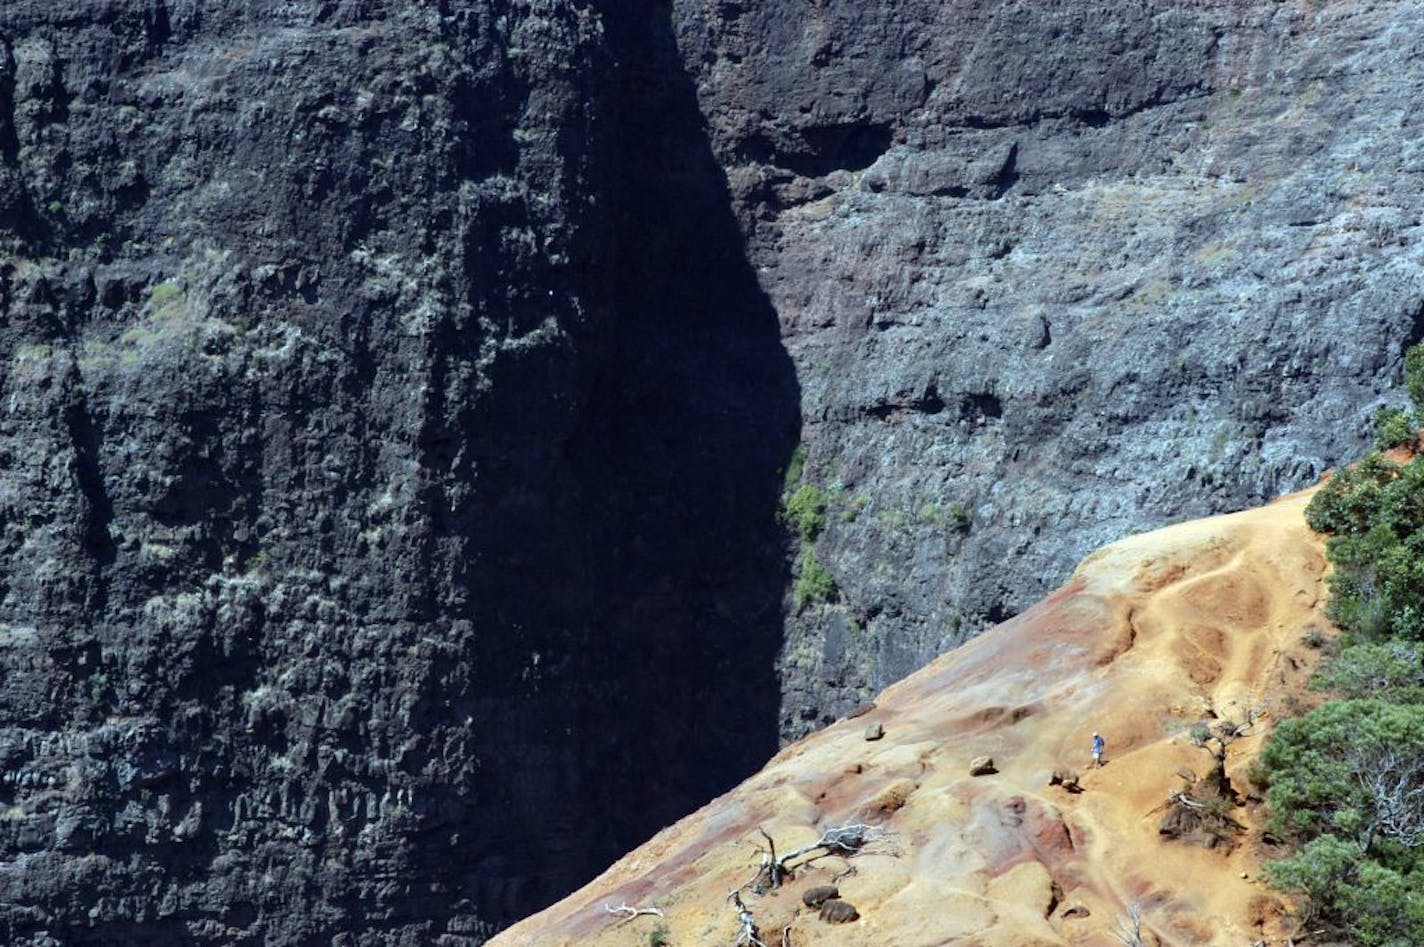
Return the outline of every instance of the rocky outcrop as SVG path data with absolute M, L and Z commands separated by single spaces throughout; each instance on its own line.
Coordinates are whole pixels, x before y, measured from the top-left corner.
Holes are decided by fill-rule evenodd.
M 807 608 L 791 620 L 782 657 L 784 730 L 790 736 L 820 725 L 979 628 L 1017 612 L 1059 582 L 1079 556 L 1108 539 L 1177 517 L 1245 507 L 1300 485 L 1363 448 L 1371 415 L 1399 378 L 1401 349 L 1424 333 L 1419 112 L 1420 8 L 1391 2 L 1247 5 L 1223 2 L 865 3 L 831 0 L 810 5 L 678 3 L 678 31 L 765 290 L 775 307 L 801 384 L 808 477 L 832 496 L 815 557 L 833 575 L 839 602 Z

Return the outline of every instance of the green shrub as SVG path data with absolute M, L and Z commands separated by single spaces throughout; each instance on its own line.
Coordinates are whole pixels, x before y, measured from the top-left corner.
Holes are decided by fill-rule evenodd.
M 164 281 L 154 285 L 150 291 L 149 302 L 155 309 L 163 307 L 178 300 L 182 295 L 182 289 L 173 281 Z
M 901 532 L 908 528 L 910 520 L 908 515 L 905 511 L 897 509 L 887 509 L 879 511 L 876 515 L 876 522 L 887 531 Z
M 1308 894 L 1319 916 L 1341 928 L 1357 944 L 1367 947 L 1424 944 L 1424 868 L 1403 871 L 1369 860 L 1361 860 L 1356 847 L 1328 834 L 1312 840 L 1296 855 L 1267 865 L 1267 879 L 1275 886 Z
M 805 463 L 805 449 L 803 444 L 798 443 L 789 458 L 784 473 L 784 492 L 790 492 L 800 481 L 804 473 Z
M 1391 407 L 1381 407 L 1374 416 L 1375 438 L 1375 447 L 1383 451 L 1406 445 L 1413 445 L 1417 439 L 1417 432 L 1414 422 L 1408 413 L 1402 409 Z
M 109 680 L 107 674 L 102 670 L 95 670 L 87 680 L 87 689 L 90 702 L 95 705 L 103 704 L 109 689 Z
M 1314 497 L 1305 514 L 1312 528 L 1331 535 L 1325 549 L 1333 567 L 1327 615 L 1345 631 L 1341 652 L 1324 666 L 1311 686 L 1337 691 L 1346 698 L 1279 724 L 1253 769 L 1267 790 L 1269 832 L 1302 845 L 1297 853 L 1266 867 L 1273 885 L 1307 894 L 1317 915 L 1352 943 L 1375 947 L 1424 944 L 1424 662 L 1424 460 L 1417 459 L 1402 467 L 1387 462 L 1376 450 L 1352 468 L 1339 471 Z M 1380 448 L 1414 440 L 1414 421 L 1393 408 L 1377 415 Z M 1415 345 L 1406 355 L 1406 383 L 1417 407 L 1424 411 L 1424 348 Z
M 1305 511 L 1312 529 L 1332 534 L 1326 552 L 1336 569 L 1330 578 L 1332 593 L 1326 614 L 1346 631 L 1367 640 L 1390 634 L 1412 639 L 1424 639 L 1424 460 L 1417 459 L 1402 467 L 1387 462 L 1376 451 L 1352 468 L 1340 471 L 1317 494 Z
M 848 523 L 854 522 L 865 509 L 869 503 L 868 499 L 862 495 L 856 494 L 851 497 L 841 511 L 840 516 L 841 521 Z
M 1324 832 L 1339 834 L 1370 823 L 1375 801 L 1358 778 L 1371 761 L 1391 752 L 1403 758 L 1424 758 L 1424 706 L 1392 703 L 1373 699 L 1353 699 L 1326 703 L 1305 716 L 1281 722 L 1260 755 L 1267 774 L 1271 831 L 1283 838 L 1298 838 Z
M 1396 703 L 1424 704 L 1424 646 L 1414 642 L 1390 641 L 1349 645 L 1324 666 L 1311 684 L 1315 689 L 1337 691 L 1343 698 L 1386 700 Z
M 1424 943 L 1424 893 L 1417 884 L 1424 879 L 1424 814 L 1409 792 L 1424 788 L 1424 706 L 1367 699 L 1329 702 L 1303 717 L 1281 722 L 1260 756 L 1271 814 L 1267 828 L 1279 838 L 1304 842 L 1298 854 L 1269 865 L 1268 876 L 1274 885 L 1307 893 L 1320 915 L 1365 945 Z
M 1382 488 L 1398 475 L 1398 466 L 1390 462 L 1377 452 L 1371 452 L 1353 466 L 1336 471 L 1327 484 L 1313 497 L 1306 510 L 1306 520 L 1314 531 L 1329 534 L 1347 534 L 1365 532 L 1378 510 Z
M 669 930 L 666 925 L 660 924 L 649 933 L 648 943 L 650 947 L 668 947 L 672 944 Z
M 793 590 L 795 605 L 799 609 L 808 604 L 835 602 L 839 595 L 839 589 L 834 577 L 830 572 L 815 556 L 814 547 L 808 545 L 803 551 L 799 564 L 799 574 Z
M 1406 389 L 1414 405 L 1417 414 L 1424 416 L 1424 343 L 1419 343 L 1409 348 L 1405 354 L 1405 379 Z
M 826 491 L 818 485 L 807 483 L 797 488 L 786 500 L 783 513 L 784 520 L 792 526 L 804 541 L 813 542 L 825 528 L 829 497 Z
M 968 532 L 971 521 L 969 512 L 963 503 L 956 502 L 951 504 L 949 512 L 949 526 L 953 531 L 961 533 Z

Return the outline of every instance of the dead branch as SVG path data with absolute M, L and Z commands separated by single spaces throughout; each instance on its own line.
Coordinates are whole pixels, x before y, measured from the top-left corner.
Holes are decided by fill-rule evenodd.
M 882 828 L 860 823 L 828 827 L 816 841 L 778 857 L 773 839 L 761 826 L 757 830 L 766 841 L 766 848 L 760 848 L 761 862 L 756 874 L 746 887 L 750 886 L 759 893 L 766 888 L 779 888 L 783 879 L 791 876 L 796 868 L 802 867 L 820 858 L 836 855 L 849 856 L 863 853 L 867 846 L 888 837 Z
M 733 890 L 729 896 L 737 911 L 740 925 L 736 942 L 737 947 L 767 947 L 756 924 L 755 917 L 741 899 L 740 890 Z
M 1211 720 L 1203 719 L 1191 728 L 1190 736 L 1194 744 L 1211 755 L 1213 762 L 1211 780 L 1220 796 L 1237 802 L 1238 797 L 1226 772 L 1226 763 L 1229 747 L 1236 741 L 1249 735 L 1252 728 L 1264 715 L 1264 705 L 1252 705 L 1247 709 L 1244 721 L 1238 722 L 1229 718 Z
M 1113 933 L 1117 940 L 1126 947 L 1146 947 L 1142 927 L 1142 908 L 1139 902 L 1134 901 L 1127 906 L 1127 917 L 1114 914 L 1114 929 Z
M 665 916 L 661 909 L 654 907 L 634 907 L 625 902 L 617 906 L 605 904 L 604 909 L 607 913 L 618 917 L 619 925 L 627 923 L 639 916 L 647 915 L 661 918 Z
M 1403 753 L 1392 747 L 1354 748 L 1347 756 L 1355 780 L 1368 796 L 1375 817 L 1366 831 L 1363 847 L 1368 850 L 1375 834 L 1390 836 L 1406 847 L 1414 848 L 1424 844 L 1424 755 Z
M 1180 805 L 1195 811 L 1202 811 L 1206 808 L 1205 804 L 1191 798 L 1187 793 L 1180 791 L 1173 791 L 1169 796 L 1168 804 L 1175 804 Z
M 778 860 L 776 855 L 775 842 L 763 827 L 759 826 L 758 831 L 766 840 L 769 852 L 763 853 L 762 871 L 767 875 L 770 886 L 774 889 L 779 888 L 782 877 L 785 873 L 785 868 Z
M 787 853 L 778 861 L 778 869 L 784 873 L 790 873 L 791 862 L 804 856 L 811 855 L 803 864 L 819 858 L 835 855 L 848 856 L 858 854 L 870 843 L 884 839 L 887 835 L 881 828 L 861 823 L 828 827 L 816 842 Z

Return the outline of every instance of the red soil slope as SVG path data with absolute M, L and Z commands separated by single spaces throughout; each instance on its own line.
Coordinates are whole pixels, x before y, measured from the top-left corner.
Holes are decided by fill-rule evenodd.
M 1114 932 L 1138 909 L 1146 944 L 1284 944 L 1294 928 L 1289 904 L 1259 881 L 1261 810 L 1245 771 L 1274 719 L 1299 702 L 1316 655 L 1301 639 L 1310 627 L 1323 628 L 1325 558 L 1302 518 L 1307 493 L 1256 510 L 1178 525 L 1110 545 L 1086 559 L 1066 585 L 1044 601 L 884 692 L 868 714 L 839 722 L 783 750 L 759 775 L 648 841 L 583 889 L 494 939 L 493 945 L 646 945 L 659 926 L 674 946 L 736 944 L 739 918 L 727 895 L 756 875 L 763 827 L 783 852 L 812 842 L 829 826 L 864 821 L 888 834 L 854 858 L 826 857 L 799 871 L 778 891 L 742 894 L 768 946 L 1095 945 L 1120 943 Z M 1211 759 L 1187 734 L 1203 717 L 1242 718 L 1252 707 L 1265 709 L 1261 723 L 1229 749 L 1228 772 L 1248 803 L 1232 815 L 1247 827 L 1233 849 L 1211 849 L 1158 835 L 1162 809 L 1184 766 L 1203 774 Z M 804 889 L 833 880 L 861 917 L 848 924 L 829 925 L 800 902 Z M 1048 783 L 1059 767 L 1081 771 L 1083 791 L 1074 795 Z M 625 904 L 664 912 L 621 923 L 606 908 Z M 1092 731 L 1107 739 L 1107 766 L 1089 767 Z M 992 755 L 998 772 L 972 778 L 970 760 Z M 867 727 L 882 725 L 884 738 L 867 741 Z

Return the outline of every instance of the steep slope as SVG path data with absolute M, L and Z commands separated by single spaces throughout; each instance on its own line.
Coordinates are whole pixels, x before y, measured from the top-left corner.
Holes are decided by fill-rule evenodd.
M 865 821 L 888 834 L 857 857 L 820 859 L 773 893 L 745 898 L 769 942 L 822 945 L 1105 944 L 1137 904 L 1146 930 L 1163 945 L 1283 943 L 1292 928 L 1287 904 L 1258 881 L 1260 812 L 1254 802 L 1234 813 L 1248 828 L 1232 851 L 1164 839 L 1157 833 L 1163 806 L 1185 766 L 1203 774 L 1210 759 L 1187 735 L 1194 722 L 1266 708 L 1261 723 L 1229 749 L 1227 772 L 1240 791 L 1250 790 L 1245 771 L 1273 717 L 1299 700 L 1314 657 L 1301 633 L 1322 626 L 1324 560 L 1319 543 L 1301 518 L 1308 495 L 1294 495 L 1262 509 L 1178 525 L 1115 543 L 1086 558 L 1066 585 L 1022 614 L 977 638 L 878 696 L 870 712 L 835 724 L 784 749 L 761 773 L 628 855 L 592 884 L 491 941 L 500 945 L 641 944 L 656 925 L 665 922 L 672 945 L 734 943 L 738 919 L 726 897 L 754 877 L 763 828 L 783 852 L 814 841 L 828 827 Z M 832 879 L 861 918 L 832 926 L 801 905 L 802 892 Z M 605 908 L 622 904 L 663 908 L 665 921 L 647 915 L 622 926 Z M 1048 785 L 1055 768 L 1081 769 L 1081 794 Z M 1096 729 L 1108 740 L 1105 767 L 1088 768 L 1091 732 Z M 998 772 L 971 777 L 970 761 L 991 755 Z M 884 728 L 883 738 L 867 740 L 870 727 Z

